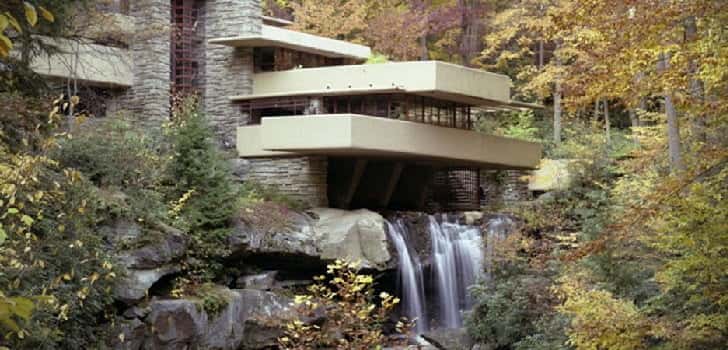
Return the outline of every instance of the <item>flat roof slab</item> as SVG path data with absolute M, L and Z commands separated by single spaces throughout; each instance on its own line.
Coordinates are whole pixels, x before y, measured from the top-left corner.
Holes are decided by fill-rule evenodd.
M 260 34 L 256 34 L 232 37 L 216 38 L 209 40 L 208 43 L 237 47 L 278 47 L 330 57 L 339 58 L 348 58 L 363 61 L 367 59 L 371 56 L 371 49 L 367 46 L 355 44 L 344 41 L 332 39 L 264 24 Z

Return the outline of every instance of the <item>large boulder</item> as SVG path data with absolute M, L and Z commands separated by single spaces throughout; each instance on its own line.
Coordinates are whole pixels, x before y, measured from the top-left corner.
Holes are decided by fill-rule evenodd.
M 117 260 L 125 273 L 115 286 L 114 294 L 117 299 L 128 304 L 136 303 L 145 297 L 152 286 L 163 277 L 180 271 L 179 263 L 185 254 L 188 244 L 188 238 L 179 230 L 163 224 L 156 224 L 152 229 L 157 239 L 134 249 L 122 251 L 117 254 Z
M 267 271 L 252 275 L 240 276 L 236 281 L 236 286 L 243 289 L 265 290 L 269 290 L 275 287 L 276 283 L 276 277 L 279 271 Z
M 320 219 L 316 222 L 315 231 L 321 235 L 317 242 L 321 258 L 325 260 L 332 260 L 343 258 L 353 261 L 361 261 L 362 267 L 382 270 L 388 268 L 387 264 L 391 257 L 389 250 L 384 218 L 380 214 L 363 209 L 351 211 L 325 208 L 312 210 Z
M 187 247 L 187 238 L 181 231 L 166 225 L 157 224 L 161 229 L 157 231 L 160 237 L 157 241 L 142 246 L 138 248 L 122 252 L 119 255 L 122 265 L 128 268 L 141 269 L 149 269 L 159 267 L 167 264 L 182 257 Z
M 442 350 L 470 350 L 473 346 L 473 342 L 467 333 L 466 329 L 462 328 L 448 329 L 433 329 L 421 336 L 436 348 Z
M 289 212 L 287 219 L 289 223 L 285 228 L 272 231 L 262 229 L 242 222 L 228 241 L 234 253 L 249 256 L 273 256 L 279 264 L 292 256 L 294 265 L 302 266 L 305 261 L 315 261 L 322 263 L 339 259 L 345 259 L 361 262 L 362 267 L 383 270 L 389 268 L 392 256 L 388 245 L 384 218 L 380 214 L 364 209 L 352 211 L 326 208 L 315 208 L 305 213 Z
M 142 347 L 149 350 L 184 349 L 196 348 L 207 349 L 261 349 L 275 345 L 277 338 L 282 334 L 280 328 L 270 326 L 272 320 L 288 311 L 291 300 L 272 293 L 255 290 L 226 290 L 228 304 L 215 314 L 208 314 L 202 306 L 200 300 L 190 299 L 161 300 L 153 301 L 150 305 L 151 311 L 146 321 L 148 328 L 152 331 L 147 333 Z
M 229 244 L 233 252 L 240 253 L 245 255 L 254 254 L 278 254 L 308 256 L 318 256 L 318 250 L 316 245 L 317 235 L 314 231 L 314 224 L 315 218 L 305 213 L 301 213 L 293 211 L 289 211 L 286 215 L 287 225 L 283 225 L 274 229 L 269 229 L 243 222 L 238 223 L 235 232 L 229 237 Z
M 140 269 L 127 269 L 125 275 L 116 282 L 114 289 L 114 295 L 116 299 L 128 304 L 133 304 L 146 297 L 151 286 L 163 277 L 180 271 L 180 266 L 170 265 L 157 268 L 138 270 Z

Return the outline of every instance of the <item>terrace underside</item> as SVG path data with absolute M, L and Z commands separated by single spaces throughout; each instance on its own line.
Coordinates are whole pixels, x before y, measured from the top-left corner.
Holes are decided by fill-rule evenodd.
M 327 183 L 327 191 L 330 207 L 349 209 L 364 208 L 372 208 L 384 210 L 423 210 L 429 208 L 435 208 L 439 210 L 473 210 L 478 208 L 484 198 L 480 186 L 479 168 L 451 167 L 425 163 L 419 163 L 404 159 L 363 158 L 359 157 L 328 157 Z

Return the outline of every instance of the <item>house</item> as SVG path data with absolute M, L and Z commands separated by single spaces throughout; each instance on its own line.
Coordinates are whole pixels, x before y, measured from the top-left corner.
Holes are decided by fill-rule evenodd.
M 222 144 L 235 149 L 241 159 L 240 178 L 270 186 L 309 205 L 326 207 L 425 210 L 477 209 L 483 203 L 488 170 L 508 170 L 513 183 L 518 183 L 518 171 L 536 168 L 541 157 L 540 144 L 473 132 L 476 110 L 524 107 L 510 98 L 511 80 L 506 76 L 438 61 L 397 62 L 378 64 L 364 64 L 371 53 L 370 47 L 289 30 L 287 21 L 263 16 L 259 0 L 118 0 L 113 19 L 131 35 L 126 43 L 111 45 L 95 39 L 76 47 L 73 53 L 46 58 L 35 65 L 37 72 L 59 78 L 70 76 L 104 93 L 106 112 L 131 107 L 150 126 L 158 125 L 169 116 L 170 92 L 198 92 L 205 112 L 215 127 Z M 51 62 L 63 58 L 64 65 Z

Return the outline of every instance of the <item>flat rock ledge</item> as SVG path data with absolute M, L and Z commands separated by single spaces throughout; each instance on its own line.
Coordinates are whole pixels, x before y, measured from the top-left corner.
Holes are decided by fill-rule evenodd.
M 242 223 L 229 240 L 232 251 L 243 255 L 294 256 L 301 257 L 316 261 L 326 262 L 341 259 L 361 262 L 362 267 L 379 270 L 385 270 L 393 266 L 392 258 L 386 232 L 385 220 L 380 214 L 364 209 L 350 211 L 326 208 L 316 208 L 303 213 L 290 213 L 290 224 L 288 228 L 271 232 Z

